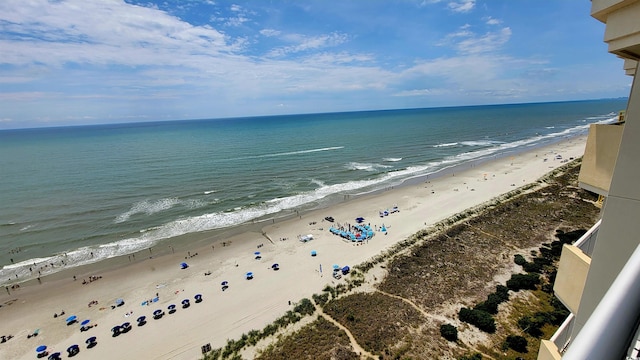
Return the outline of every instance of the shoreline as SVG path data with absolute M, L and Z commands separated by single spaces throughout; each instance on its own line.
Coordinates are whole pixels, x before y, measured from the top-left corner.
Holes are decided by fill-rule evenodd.
M 106 271 L 138 261 L 147 259 L 151 256 L 155 257 L 173 254 L 177 251 L 187 252 L 202 248 L 203 249 L 212 244 L 221 244 L 227 238 L 246 232 L 260 232 L 263 227 L 292 219 L 308 213 L 314 212 L 333 207 L 364 197 L 376 196 L 391 190 L 398 189 L 408 186 L 413 186 L 426 181 L 433 180 L 480 166 L 485 163 L 518 156 L 524 153 L 534 151 L 583 137 L 587 135 L 577 135 L 560 138 L 526 147 L 508 149 L 489 155 L 469 160 L 436 170 L 431 173 L 418 175 L 408 178 L 402 179 L 395 183 L 385 187 L 369 191 L 349 194 L 333 194 L 314 202 L 302 205 L 301 209 L 288 209 L 261 217 L 248 222 L 228 227 L 189 233 L 169 238 L 158 240 L 154 246 L 123 255 L 100 259 L 94 262 L 79 265 L 63 266 L 61 270 L 49 272 L 47 259 L 33 264 L 36 270 L 44 266 L 48 269 L 40 276 L 31 275 L 27 278 L 21 277 L 0 283 L 0 286 L 30 285 L 39 281 L 49 281 L 63 277 L 88 276 L 97 271 Z M 53 254 L 52 256 L 60 256 L 60 254 Z
M 0 302 L 4 320 L 0 327 L 0 335 L 15 335 L 10 341 L 0 345 L 0 349 L 15 358 L 32 359 L 34 348 L 43 343 L 60 352 L 73 343 L 84 344 L 84 338 L 93 335 L 98 336 L 99 345 L 92 349 L 82 348 L 82 353 L 91 352 L 92 358 L 105 359 L 115 356 L 157 358 L 193 359 L 200 357 L 200 346 L 210 343 L 213 348 L 223 346 L 227 338 L 235 338 L 253 329 L 259 329 L 290 309 L 289 301 L 296 301 L 321 291 L 325 285 L 335 282 L 329 274 L 332 264 L 353 266 L 362 263 L 429 225 L 534 181 L 563 164 L 553 156 L 556 152 L 566 158 L 583 156 L 586 137 L 582 136 L 496 159 L 487 159 L 477 164 L 460 164 L 468 166 L 432 179 L 424 179 L 353 198 L 276 221 L 250 224 L 237 233 L 223 232 L 229 238 L 178 239 L 168 248 L 138 252 L 134 263 L 125 256 L 105 260 L 78 268 L 72 268 L 47 276 L 41 285 L 31 279 L 9 295 L 3 290 Z M 150 320 L 148 325 L 112 339 L 109 330 L 112 326 L 125 321 L 124 313 L 133 312 L 134 319 L 139 315 L 149 315 L 155 309 L 192 297 L 202 292 L 204 301 L 157 321 Z M 328 232 L 329 222 L 322 220 L 330 214 L 340 223 L 353 222 L 355 217 L 362 216 L 373 226 L 386 225 L 389 235 L 378 233 L 370 242 L 359 245 L 346 242 Z M 88 318 L 101 325 L 83 334 L 51 316 L 64 308 L 66 316 L 76 314 L 80 319 Z M 401 212 L 380 219 L 377 211 L 390 208 L 397 203 Z M 140 302 L 157 294 L 160 299 L 155 307 L 141 306 Z M 305 243 L 296 240 L 297 235 L 313 234 L 315 240 Z M 91 274 L 102 278 L 82 286 L 81 280 Z M 109 308 L 118 297 L 126 300 L 125 307 Z M 36 328 L 42 329 L 36 340 L 28 339 L 27 335 Z M 219 285 L 222 280 L 230 281 L 230 289 L 222 292 Z M 212 242 L 197 248 L 187 249 L 180 245 Z M 254 271 L 255 279 L 248 281 L 243 277 L 246 271 Z M 282 268 L 277 272 L 269 269 L 272 262 L 278 262 Z M 189 268 L 181 271 L 179 264 L 184 261 L 190 264 Z M 262 259 L 254 259 L 254 251 L 261 251 Z M 152 333 L 154 341 L 139 345 L 140 340 L 149 340 Z M 100 304 L 94 307 L 86 306 L 93 299 Z M 317 250 L 318 257 L 310 257 L 310 250 Z M 326 270 L 321 274 L 319 264 Z M 124 352 L 130 345 L 134 350 Z

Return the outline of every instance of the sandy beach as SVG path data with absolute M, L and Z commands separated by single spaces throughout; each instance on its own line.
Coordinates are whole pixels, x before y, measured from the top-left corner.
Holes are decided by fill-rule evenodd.
M 2 290 L 0 297 L 0 335 L 13 335 L 12 339 L 0 345 L 0 359 L 35 359 L 38 345 L 46 345 L 49 353 L 60 352 L 65 359 L 69 345 L 78 344 L 81 350 L 76 359 L 199 359 L 202 345 L 209 344 L 215 349 L 253 329 L 260 329 L 292 308 L 296 301 L 320 292 L 326 285 L 340 282 L 330 276 L 333 264 L 354 266 L 373 257 L 420 230 L 448 217 L 534 181 L 563 164 L 565 160 L 583 156 L 586 137 L 578 137 L 516 155 L 467 166 L 439 177 L 352 199 L 328 208 L 314 211 L 283 221 L 266 224 L 260 231 L 246 232 L 193 249 L 175 249 L 175 253 L 155 257 L 151 250 L 143 259 L 121 259 L 80 269 L 69 270 L 42 279 L 42 285 L 33 280 L 17 289 Z M 355 224 L 355 218 L 361 216 L 373 227 L 386 226 L 387 233 L 376 232 L 374 238 L 357 245 L 330 233 L 326 216 L 331 216 L 339 223 Z M 67 325 L 65 320 L 74 314 L 80 322 L 88 318 L 94 327 L 80 332 L 80 323 Z M 112 337 L 111 328 L 129 321 L 134 327 L 127 333 Z M 398 205 L 399 212 L 380 218 L 379 211 L 391 208 Z M 97 345 L 88 350 L 85 340 L 93 335 L 97 338 Z M 153 320 L 152 313 L 159 308 L 166 313 L 161 319 Z M 298 240 L 299 235 L 313 235 L 313 240 L 304 243 Z M 138 316 L 146 316 L 148 322 L 141 327 L 136 324 Z M 178 310 L 171 315 L 166 307 L 174 303 Z M 195 294 L 201 294 L 203 302 L 195 303 Z M 184 299 L 191 300 L 188 308 L 181 307 Z M 96 280 L 83 284 L 90 276 L 98 276 Z M 253 279 L 246 280 L 246 272 L 253 272 Z M 223 292 L 221 284 L 228 280 L 228 288 Z M 181 269 L 181 262 L 188 262 L 189 268 Z M 280 264 L 280 270 L 272 270 L 273 263 Z M 124 299 L 124 305 L 116 306 L 117 299 Z M 27 337 L 37 331 L 37 337 Z M 311 257 L 312 249 L 318 253 Z

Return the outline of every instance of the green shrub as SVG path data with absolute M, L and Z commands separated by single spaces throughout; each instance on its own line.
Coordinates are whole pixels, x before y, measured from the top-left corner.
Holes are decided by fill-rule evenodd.
M 533 273 L 535 274 L 513 274 L 510 280 L 506 281 L 506 286 L 511 290 L 518 291 L 522 289 L 535 290 L 537 285 L 540 283 L 540 275 Z
M 479 329 L 488 333 L 493 333 L 496 331 L 496 327 L 494 318 L 488 313 L 484 311 L 480 310 L 465 308 L 463 307 L 459 313 L 459 319 L 464 322 L 468 323 L 475 326 Z
M 460 357 L 459 360 L 482 360 L 483 358 L 481 354 L 480 353 L 476 353 L 472 355 L 468 355 Z
M 526 259 L 521 255 L 520 254 L 516 254 L 514 257 L 514 260 L 515 264 L 522 266 L 526 263 L 527 263 Z
M 525 353 L 528 352 L 527 347 L 528 343 L 526 339 L 525 338 L 521 336 L 509 335 L 506 339 L 505 343 L 507 347 L 521 353 Z
M 456 342 L 458 338 L 458 332 L 456 327 L 450 324 L 444 324 L 440 326 L 440 333 L 442 337 L 449 341 Z

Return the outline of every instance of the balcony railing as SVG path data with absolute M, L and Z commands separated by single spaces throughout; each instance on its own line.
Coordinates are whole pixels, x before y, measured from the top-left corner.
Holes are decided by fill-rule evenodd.
M 596 242 L 598 231 L 602 220 L 598 220 L 581 238 L 576 241 L 573 245 L 581 249 L 583 253 L 590 257 L 592 256 L 593 251 Z
M 571 340 L 571 335 L 573 330 L 575 318 L 574 314 L 570 313 L 570 314 L 561 325 L 550 339 L 556 346 L 560 354 L 563 354 L 568 346 Z

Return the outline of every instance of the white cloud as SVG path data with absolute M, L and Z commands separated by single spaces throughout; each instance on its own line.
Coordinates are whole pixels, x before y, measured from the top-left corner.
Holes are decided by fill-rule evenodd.
M 288 54 L 301 52 L 309 50 L 314 50 L 337 46 L 347 41 L 348 39 L 347 35 L 338 33 L 332 33 L 312 37 L 308 37 L 296 34 L 291 34 L 285 37 L 292 42 L 297 42 L 297 44 L 276 48 L 269 52 L 268 57 L 280 57 Z
M 281 34 L 281 31 L 280 31 L 273 29 L 262 29 L 261 31 L 260 29 L 260 34 L 267 37 L 273 37 L 277 36 Z
M 487 17 L 487 18 L 482 19 L 485 20 L 487 25 L 499 25 L 503 22 L 502 21 L 491 17 Z
M 471 11 L 475 6 L 475 0 L 455 0 L 457 1 L 452 1 L 448 3 L 448 8 L 455 12 L 464 13 Z
M 511 34 L 511 30 L 508 26 L 494 32 L 488 32 L 483 35 L 479 35 L 469 30 L 468 27 L 462 27 L 461 29 L 455 32 L 448 34 L 443 40 L 438 43 L 439 46 L 450 46 L 454 48 L 459 52 L 464 54 L 475 53 L 483 53 L 497 50 L 509 41 Z

